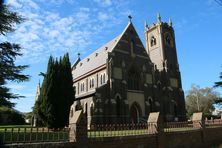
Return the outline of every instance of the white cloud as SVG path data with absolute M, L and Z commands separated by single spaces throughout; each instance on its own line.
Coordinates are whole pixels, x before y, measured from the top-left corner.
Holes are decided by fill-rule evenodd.
M 63 0 L 48 0 L 49 3 L 53 3 L 59 5 L 63 3 L 65 1 Z
M 95 2 L 104 7 L 107 7 L 112 5 L 112 1 L 110 0 L 94 0 Z
M 64 3 L 73 4 L 77 1 L 75 0 L 46 0 L 48 1 L 44 0 L 38 0 L 42 2 L 47 2 L 47 4 L 52 3 L 50 4 L 60 5 Z
M 122 21 L 126 20 L 127 16 L 121 12 L 126 12 L 129 10 L 124 5 L 124 3 L 119 3 L 115 1 L 107 0 L 97 0 L 97 2 L 93 1 L 93 3 L 89 0 L 87 3 L 95 5 L 93 7 L 89 7 L 76 0 L 50 0 L 46 2 L 45 0 L 9 0 L 8 3 L 12 6 L 12 10 L 17 12 L 26 18 L 26 21 L 21 24 L 16 26 L 16 30 L 14 33 L 10 33 L 7 37 L 0 36 L 0 40 L 8 40 L 8 41 L 21 44 L 23 56 L 17 58 L 16 63 L 23 64 L 29 64 L 32 69 L 35 65 L 38 71 L 40 67 L 44 67 L 48 59 L 49 55 L 57 56 L 57 57 L 62 55 L 66 52 L 70 52 L 70 57 L 76 55 L 79 51 L 83 57 L 84 56 L 98 47 L 101 42 L 107 42 L 104 38 L 105 32 L 110 30 L 113 26 L 117 25 Z M 28 87 L 28 84 L 35 80 L 36 75 L 32 70 L 31 74 L 32 78 L 28 83 L 27 86 L 23 85 L 10 85 L 12 92 L 20 94 L 26 97 L 25 100 L 30 103 L 29 105 L 25 104 L 28 108 L 33 105 L 36 88 L 33 84 Z M 18 103 L 17 109 L 24 110 L 24 104 Z M 64 5 L 68 5 L 68 12 L 61 10 Z M 39 66 L 39 62 L 44 65 Z M 102 35 L 99 33 L 103 32 Z
M 8 0 L 7 3 L 8 4 L 16 8 L 21 8 L 23 5 L 18 1 L 20 0 Z
M 100 12 L 98 14 L 98 19 L 101 21 L 105 21 L 109 19 L 109 18 L 108 14 Z
M 32 8 L 37 9 L 39 9 L 39 6 L 34 2 L 30 0 L 28 1 L 27 1 L 29 6 Z
M 7 85 L 8 88 L 18 91 L 22 90 L 26 88 L 26 86 L 21 84 L 11 84 Z
M 102 9 L 83 7 L 75 6 L 71 14 L 65 15 L 61 15 L 59 11 L 55 11 L 55 9 L 45 9 L 48 8 L 41 5 L 45 5 L 43 1 L 31 0 L 27 1 L 17 0 L 10 0 L 10 3 L 15 7 L 15 11 L 19 12 L 21 15 L 25 16 L 27 20 L 23 23 L 17 26 L 16 31 L 12 34 L 8 36 L 8 40 L 21 44 L 23 48 L 23 57 L 18 58 L 20 62 L 31 63 L 29 64 L 36 63 L 47 60 L 49 54 L 56 56 L 62 55 L 65 51 L 69 51 L 73 53 L 79 52 L 84 53 L 88 51 L 89 45 L 97 41 L 97 35 L 102 31 L 106 30 L 119 23 L 121 19 L 118 18 L 123 16 L 123 14 L 119 13 L 120 10 L 125 11 L 129 11 L 125 7 L 121 6 L 117 3 L 115 3 L 110 0 L 95 0 L 99 3 L 105 6 L 114 5 L 111 9 L 111 7 Z M 60 3 L 69 2 L 67 1 L 61 1 L 51 0 L 50 2 L 59 4 Z M 24 7 L 17 8 L 20 4 Z
M 37 95 L 34 93 L 23 93 L 25 94 L 21 94 L 21 96 L 30 97 L 35 97 Z

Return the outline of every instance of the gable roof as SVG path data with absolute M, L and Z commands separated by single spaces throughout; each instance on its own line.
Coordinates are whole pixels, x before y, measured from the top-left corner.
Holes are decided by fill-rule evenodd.
M 130 21 L 122 33 L 113 39 L 102 46 L 96 50 L 91 54 L 82 60 L 78 62 L 79 63 L 74 66 L 73 65 L 72 76 L 73 74 L 73 79 L 79 78 L 81 76 L 102 66 L 106 64 L 106 60 L 108 59 L 108 53 L 113 51 L 113 50 L 121 38 L 132 23 Z

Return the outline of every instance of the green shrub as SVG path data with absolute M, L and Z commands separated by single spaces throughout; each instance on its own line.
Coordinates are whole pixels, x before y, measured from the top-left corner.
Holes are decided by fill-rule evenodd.
M 0 107 L 0 125 L 20 125 L 25 124 L 25 120 L 22 114 L 19 112 L 13 109 L 5 107 Z

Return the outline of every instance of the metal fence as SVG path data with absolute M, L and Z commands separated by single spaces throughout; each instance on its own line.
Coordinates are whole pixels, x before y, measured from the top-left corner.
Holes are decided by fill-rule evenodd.
M 19 128 L 4 128 L 0 129 L 0 143 L 6 144 L 9 143 L 23 143 L 42 142 L 49 142 L 64 141 L 68 141 L 69 135 L 69 128 L 67 128 L 56 130 L 51 130 L 47 128 L 32 128 L 34 127 L 26 128 L 28 127 L 21 128 L 17 127 Z
M 156 128 L 158 128 L 162 129 L 162 132 L 168 133 L 175 132 L 188 132 L 196 130 L 200 130 L 202 125 L 198 122 L 187 121 L 183 122 L 166 122 L 159 125 L 158 126 L 160 127 L 157 127 L 157 124 L 156 123 L 152 123 L 146 124 L 148 123 L 134 124 L 113 124 L 95 125 L 91 125 L 90 129 L 88 131 L 88 138 L 92 138 L 109 137 L 126 136 L 139 135 L 143 135 L 156 134 L 156 130 L 160 130 Z M 206 126 L 211 128 L 216 127 L 222 126 L 222 120 L 215 120 L 213 121 L 206 121 Z M 198 127 L 197 125 L 198 123 Z
M 163 124 L 164 132 L 175 132 L 184 131 L 188 131 L 198 129 L 194 127 L 193 126 L 193 122 L 189 121 L 191 122 L 188 121 L 186 122 L 168 122 Z
M 148 126 L 145 122 L 144 124 L 140 123 L 141 124 L 114 124 L 96 125 L 91 125 L 90 130 L 88 130 L 88 138 L 104 137 L 108 137 L 125 136 L 140 135 L 144 135 L 148 134 Z
M 189 132 L 193 130 L 199 130 L 202 125 L 200 124 L 196 127 L 197 123 L 189 121 L 185 122 L 168 122 L 160 124 L 153 123 L 125 124 L 99 124 L 91 125 L 89 130 L 88 128 L 86 136 L 91 139 L 94 138 L 113 137 L 132 136 L 136 135 L 137 136 L 142 135 L 140 136 L 147 135 L 153 135 L 157 133 L 158 128 L 160 128 L 162 132 L 168 133 L 177 132 Z M 9 127 L 11 128 L 0 128 L 0 143 L 6 144 L 15 143 L 22 143 L 45 142 L 65 142 L 69 141 L 69 128 L 66 128 L 58 130 L 51 130 L 47 128 L 20 127 L 15 128 Z M 205 127 L 208 128 L 221 127 L 222 129 L 222 120 L 216 119 L 214 120 L 206 120 L 205 123 Z
M 220 119 L 216 119 L 212 120 L 205 120 L 205 126 L 208 128 L 221 127 L 222 127 L 222 120 Z

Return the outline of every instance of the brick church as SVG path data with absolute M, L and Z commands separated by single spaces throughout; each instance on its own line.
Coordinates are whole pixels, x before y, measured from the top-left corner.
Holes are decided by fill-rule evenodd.
M 122 33 L 96 50 L 83 60 L 79 57 L 72 66 L 73 83 L 76 93 L 75 100 L 71 108 L 72 113 L 76 111 L 79 107 L 82 108 L 87 117 L 88 126 L 95 123 L 99 124 L 116 123 L 131 123 L 146 122 L 149 113 L 159 111 L 165 121 L 176 121 L 185 119 L 185 106 L 184 93 L 182 88 L 181 79 L 176 49 L 175 36 L 171 21 L 168 23 L 162 22 L 159 14 L 158 16 L 157 23 L 150 25 L 150 26 L 145 23 L 144 34 L 146 47 L 145 48 L 135 29 L 130 16 L 129 17 L 129 21 Z

